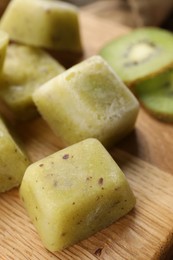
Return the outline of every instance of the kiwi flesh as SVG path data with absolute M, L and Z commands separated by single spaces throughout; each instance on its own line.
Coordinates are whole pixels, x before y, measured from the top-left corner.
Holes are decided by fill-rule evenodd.
M 140 83 L 135 86 L 134 91 L 139 100 L 146 110 L 151 114 L 157 118 L 163 121 L 168 122 L 173 122 L 173 69 L 171 69 L 153 78 L 144 81 Z
M 132 86 L 138 82 L 147 78 L 153 77 L 153 76 L 165 71 L 173 65 L 173 34 L 163 29 L 156 28 L 152 27 L 146 27 L 134 30 L 128 34 L 115 39 L 111 42 L 104 46 L 101 50 L 99 54 L 108 62 L 119 76 L 128 86 Z

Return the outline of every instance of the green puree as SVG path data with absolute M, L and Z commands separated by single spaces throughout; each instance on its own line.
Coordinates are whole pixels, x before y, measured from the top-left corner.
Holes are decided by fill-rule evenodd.
M 64 68 L 54 59 L 48 54 L 44 51 L 38 48 L 24 46 L 24 45 L 11 44 L 7 49 L 7 53 L 2 74 L 0 78 L 0 96 L 8 106 L 14 113 L 17 118 L 24 120 L 28 119 L 36 115 L 37 111 L 33 102 L 32 97 L 33 92 L 44 83 L 50 79 L 64 71 Z
M 81 52 L 82 47 L 81 46 L 78 16 L 77 8 L 70 4 L 65 3 L 61 1 L 51 0 L 12 0 L 8 6 L 1 19 L 0 24 L 0 28 L 8 33 L 13 41 L 32 46 L 62 51 Z
M 9 39 L 8 34 L 2 31 L 0 31 L 0 74 L 3 66 L 3 65 L 6 53 L 6 49 L 8 44 Z
M 124 175 L 118 166 L 106 150 L 98 140 L 94 139 L 87 139 L 55 153 L 29 166 L 24 176 L 20 190 L 20 195 L 29 214 L 33 223 L 37 229 L 41 239 L 44 245 L 48 250 L 53 251 L 61 250 L 88 237 L 111 224 L 115 221 L 129 212 L 135 206 L 135 198 L 126 180 Z
M 33 99 L 40 113 L 61 140 L 64 146 L 75 143 L 90 137 L 94 137 L 101 141 L 104 145 L 108 146 L 118 141 L 129 133 L 133 129 L 139 108 L 137 100 L 127 87 L 126 87 L 109 66 L 100 56 L 94 56 L 74 66 L 46 83 L 33 93 Z
M 18 186 L 21 182 L 23 176 L 26 169 L 29 164 L 28 160 L 23 152 L 15 142 L 10 134 L 1 118 L 0 120 L 0 192 L 4 192 L 13 188 L 14 187 Z

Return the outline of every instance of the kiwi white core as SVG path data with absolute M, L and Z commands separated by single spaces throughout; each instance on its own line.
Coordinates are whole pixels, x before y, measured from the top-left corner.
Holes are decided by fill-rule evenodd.
M 133 63 L 135 64 L 136 63 L 140 63 L 145 60 L 151 57 L 157 50 L 156 46 L 154 45 L 149 44 L 145 43 L 142 43 L 142 42 L 132 46 L 130 51 L 128 55 L 129 60 Z

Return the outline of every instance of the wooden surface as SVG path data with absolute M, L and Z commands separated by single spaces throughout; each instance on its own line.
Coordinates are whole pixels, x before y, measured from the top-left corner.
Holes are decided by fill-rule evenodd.
M 143 1 L 135 0 L 113 0 L 115 1 L 109 0 L 96 0 L 81 8 L 82 9 L 93 14 L 97 15 L 97 16 L 114 22 L 118 22 L 122 24 L 127 25 L 131 27 L 152 26 L 156 26 L 161 24 L 166 18 L 170 13 L 173 8 L 173 0 L 167 0 L 166 1 L 160 0 L 147 0 Z M 83 1 L 87 3 L 87 0 Z M 70 0 L 73 2 L 74 0 Z
M 88 260 L 92 259 L 117 260 L 133 260 L 164 259 L 168 257 L 173 245 L 173 165 L 171 160 L 173 152 L 173 127 L 157 121 L 152 118 L 141 109 L 135 129 L 130 135 L 110 151 L 112 155 L 125 173 L 137 199 L 136 207 L 126 216 L 122 218 L 114 224 L 86 240 L 62 252 L 53 254 L 44 249 L 39 239 L 34 227 L 31 223 L 19 199 L 17 188 L 11 191 L 0 195 L 0 260 L 7 260 L 15 259 L 20 260 L 33 260 L 65 259 Z M 35 161 L 58 150 L 58 141 L 57 139 L 43 120 L 39 118 L 27 123 L 15 125 L 15 130 L 21 138 L 28 153 L 32 161 Z M 96 54 L 103 44 L 116 36 L 128 32 L 127 28 L 96 19 L 83 13 L 81 16 L 81 28 L 84 45 L 85 54 L 83 58 Z M 121 148 L 130 154 L 124 153 L 116 148 Z

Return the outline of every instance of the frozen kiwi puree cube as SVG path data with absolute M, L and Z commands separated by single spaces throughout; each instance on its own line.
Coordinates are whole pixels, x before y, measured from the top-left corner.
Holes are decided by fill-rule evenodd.
M 59 50 L 66 50 L 74 52 L 81 52 L 80 30 L 79 29 L 78 14 L 77 7 L 71 4 L 66 3 L 61 1 L 53 0 L 12 0 L 8 6 L 1 19 L 0 24 L 0 28 L 5 31 L 9 33 L 11 39 L 17 42 L 33 46 L 42 47 L 50 49 Z
M 10 44 L 7 49 L 7 53 L 2 73 L 0 79 L 0 96 L 11 110 L 13 111 L 15 116 L 19 119 L 23 120 L 28 119 L 36 115 L 37 112 L 34 104 L 32 98 L 32 93 L 41 85 L 50 79 L 56 76 L 65 70 L 55 59 L 54 59 L 48 54 L 44 51 L 38 48 L 30 47 L 22 45 Z
M 8 34 L 6 32 L 0 31 L 0 74 L 1 72 L 4 61 L 6 53 L 6 50 L 9 40 Z
M 56 251 L 61 250 L 86 238 L 111 224 L 115 221 L 129 212 L 135 206 L 135 198 L 131 189 L 123 173 L 107 151 L 97 139 L 89 138 L 55 153 L 34 163 L 27 168 L 20 189 L 20 196 L 23 201 L 29 215 L 38 232 L 43 243 L 46 248 L 51 251 Z
M 33 95 L 33 99 L 38 109 L 43 117 L 58 136 L 64 146 L 72 144 L 90 137 L 94 137 L 101 141 L 105 145 L 112 145 L 112 143 L 121 139 L 133 129 L 139 108 L 138 101 L 130 91 L 116 75 L 108 64 L 99 56 L 94 56 L 72 67 L 56 77 L 52 79 L 35 91 Z
M 2 119 L 0 117 L 0 192 L 4 192 L 13 188 L 20 185 L 22 179 L 25 171 L 29 164 L 29 161 L 24 153 L 15 141 L 7 129 L 7 128 Z

